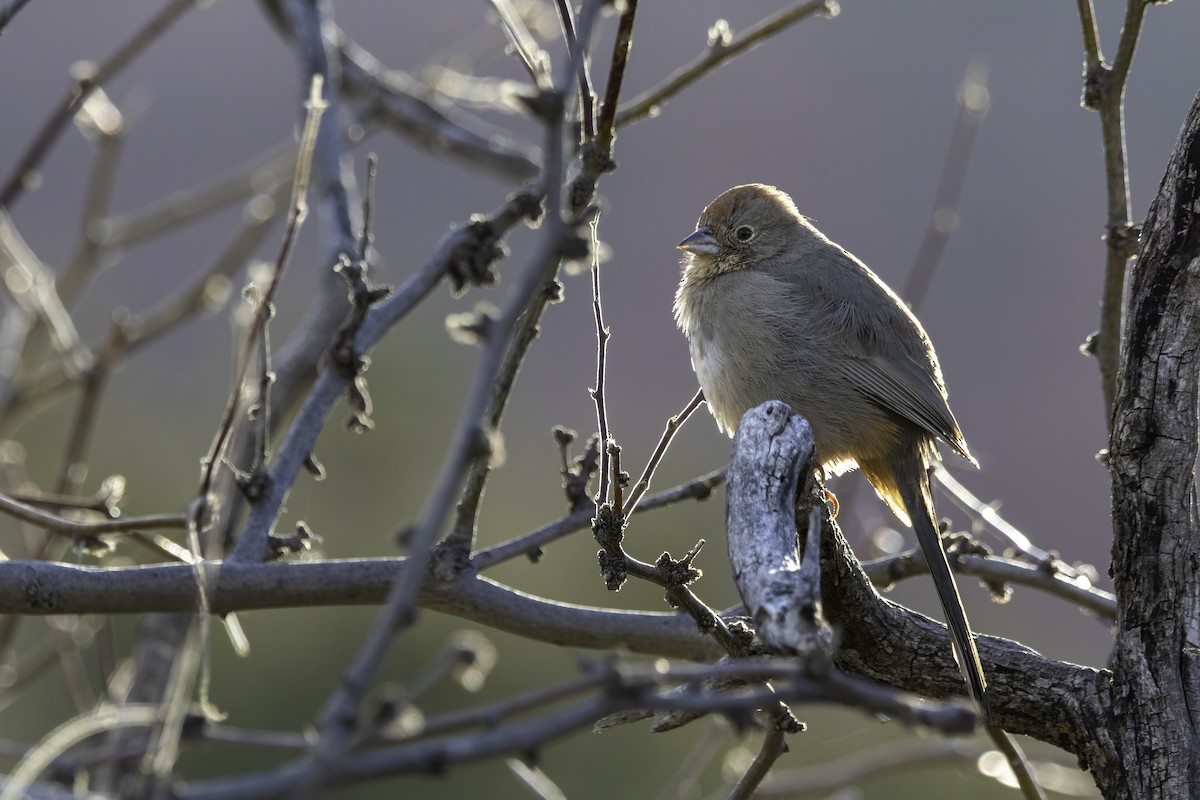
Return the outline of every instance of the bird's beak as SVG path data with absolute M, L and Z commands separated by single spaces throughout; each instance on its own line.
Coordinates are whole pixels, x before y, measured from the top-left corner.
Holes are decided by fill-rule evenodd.
M 713 235 L 710 227 L 702 226 L 678 244 L 677 248 L 694 254 L 716 256 L 720 250 L 720 245 Z

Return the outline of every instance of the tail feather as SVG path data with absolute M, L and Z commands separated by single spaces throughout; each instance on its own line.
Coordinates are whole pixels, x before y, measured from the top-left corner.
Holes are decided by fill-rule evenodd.
M 960 596 L 937 530 L 935 513 L 926 473 L 918 458 L 892 461 L 888 465 L 892 480 L 891 494 L 902 501 L 928 565 L 950 631 L 955 657 L 972 698 L 979 704 L 985 719 L 991 720 L 991 709 L 983 670 Z

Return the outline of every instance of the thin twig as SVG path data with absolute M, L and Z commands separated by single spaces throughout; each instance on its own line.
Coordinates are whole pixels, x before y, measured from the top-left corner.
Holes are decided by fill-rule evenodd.
M 65 752 L 74 744 L 97 734 L 122 728 L 151 724 L 156 720 L 159 708 L 152 704 L 118 706 L 103 706 L 90 713 L 76 716 L 61 724 L 43 738 L 38 745 L 29 751 L 18 766 L 13 770 L 0 795 L 1 800 L 16 800 L 25 796 L 24 792 L 52 761 L 59 755 Z
M 71 90 L 53 111 L 18 162 L 16 167 L 0 189 L 0 206 L 11 210 L 14 203 L 29 185 L 35 172 L 54 143 L 92 91 L 108 82 L 162 36 L 168 28 L 193 7 L 200 4 L 195 0 L 172 0 L 107 59 L 91 69 L 85 74 L 75 76 Z
M 204 216 L 216 212 L 227 205 L 244 199 L 265 196 L 285 197 L 294 176 L 297 155 L 295 142 L 289 140 L 258 155 L 247 164 L 237 168 L 228 174 L 189 188 L 175 191 L 166 197 L 151 203 L 143 210 L 106 220 L 109 231 L 103 241 L 104 247 L 125 248 L 164 234 L 178 226 L 195 221 Z
M 728 39 L 718 37 L 713 40 L 704 54 L 678 70 L 665 82 L 627 103 L 617 114 L 616 125 L 622 127 L 655 114 L 665 102 L 704 76 L 734 57 L 756 46 L 769 37 L 810 16 L 819 13 L 831 18 L 841 12 L 836 0 L 810 0 L 787 8 Z
M 623 477 L 627 480 L 627 476 L 623 476 L 620 461 L 621 447 L 611 440 L 608 447 L 611 459 L 611 473 L 612 499 L 611 503 L 614 515 L 619 519 L 624 517 L 623 505 L 624 501 L 623 495 L 624 489 Z
M 1077 7 L 1080 18 L 1085 55 L 1085 70 L 1089 71 L 1099 66 L 1103 60 L 1100 38 L 1095 16 L 1092 0 L 1077 0 Z
M 56 490 L 57 495 L 65 496 L 77 494 L 86 474 L 86 454 L 90 446 L 99 412 L 100 403 L 112 372 L 121 359 L 127 344 L 123 314 L 118 312 L 112 323 L 107 341 L 95 356 L 84 377 L 82 397 L 68 439 L 67 451 L 65 455 Z
M 417 733 L 408 735 L 403 738 L 429 738 L 479 726 L 489 726 L 534 709 L 556 703 L 566 698 L 578 695 L 603 684 L 610 677 L 603 670 L 592 669 L 579 676 L 551 685 L 513 694 L 494 702 L 459 710 L 444 713 L 428 718 Z
M 988 734 L 999 750 L 1005 757 L 1008 765 L 1011 769 L 1021 791 L 1026 800 L 1046 800 L 1045 794 L 1033 774 L 1032 768 L 1022 750 L 1013 737 L 1000 728 L 992 726 L 985 726 Z
M 339 52 L 343 90 L 348 96 L 360 97 L 370 101 L 366 114 L 367 121 L 376 120 L 437 157 L 458 160 L 474 170 L 482 170 L 509 180 L 527 180 L 537 175 L 539 154 L 536 148 L 509 133 L 484 122 L 432 97 L 427 86 L 401 71 L 388 69 L 371 54 L 352 41 L 340 29 L 332 28 Z
M 51 380 L 41 362 L 46 360 L 43 346 L 47 343 L 70 362 L 68 368 L 82 368 L 88 356 L 82 345 L 73 320 L 57 292 L 52 269 L 42 262 L 17 229 L 8 213 L 0 208 L 0 265 L 10 275 L 3 283 L 4 289 L 27 319 L 10 342 L 5 343 L 6 348 L 20 353 L 21 364 L 34 374 L 25 381 Z M 9 387 L 7 403 L 20 388 Z M 62 360 L 54 359 L 56 366 Z
M 0 36 L 4 33 L 14 17 L 27 5 L 30 0 L 12 0 L 4 8 L 0 9 Z
M 548 544 L 571 533 L 587 528 L 596 513 L 596 506 L 590 500 L 568 516 L 530 532 L 477 552 L 471 558 L 472 567 L 480 571 L 520 556 L 527 555 Z M 706 499 L 714 488 L 724 481 L 725 469 L 720 469 L 699 477 L 673 488 L 644 497 L 638 507 L 638 511 L 643 512 L 665 507 L 686 499 Z M 627 518 L 632 512 L 626 511 Z
M 626 517 L 632 516 L 642 497 L 648 489 L 652 477 L 675 434 L 704 400 L 703 391 L 699 389 L 681 412 L 669 419 L 657 445 L 646 467 L 631 493 L 626 512 Z
M 578 95 L 582 121 L 582 130 L 584 141 L 593 138 L 596 132 L 594 119 L 595 103 L 595 96 L 592 90 L 587 57 L 577 56 L 579 46 L 571 0 L 555 0 L 566 44 L 573 61 L 579 63 L 578 80 Z
M 1000 515 L 993 504 L 984 503 L 943 467 L 935 462 L 932 473 L 937 482 L 949 492 L 952 500 L 975 514 L 1005 539 L 1011 547 L 1035 562 L 1045 562 L 1055 559 L 1052 554 L 1036 546 L 1033 541 Z M 1078 572 L 1068 567 L 1064 571 L 1073 578 L 1078 577 Z
M 548 56 L 537 43 L 536 39 L 528 29 L 510 0 L 490 0 L 500 19 L 502 28 L 509 39 L 512 49 L 533 80 L 535 85 L 539 91 L 549 90 L 552 86 Z
M 958 225 L 958 206 L 977 132 L 988 111 L 990 103 L 986 69 L 979 61 L 969 65 L 958 93 L 958 112 L 945 158 L 929 222 L 903 290 L 902 295 L 915 312 L 920 307 L 939 265 L 949 239 Z
M 95 139 L 97 148 L 81 220 L 80 241 L 68 268 L 57 282 L 57 288 L 66 308 L 74 307 L 99 263 L 104 222 L 109 215 L 124 138 L 123 124 L 120 112 L 107 97 L 102 89 L 96 88 L 83 106 L 80 116 L 88 119 L 82 127 Z
M 0 511 L 22 520 L 45 528 L 59 531 L 76 536 L 94 536 L 125 531 L 133 529 L 147 530 L 156 529 L 182 529 L 187 527 L 187 514 L 167 514 L 109 519 L 87 522 L 52 514 L 27 504 L 16 501 L 0 493 Z
M 770 726 L 767 730 L 758 754 L 728 794 L 728 800 L 746 800 L 755 795 L 757 789 L 779 757 L 787 750 L 784 738 L 784 732 L 776 726 Z
M 247 480 L 256 483 L 266 469 L 266 465 L 269 457 L 271 416 L 270 409 L 270 389 L 274 379 L 271 367 L 270 327 L 265 325 L 258 339 L 258 350 L 256 360 L 258 367 L 257 394 L 249 410 L 251 420 L 252 460 L 249 466 Z
M 609 502 L 609 480 L 610 439 L 605 398 L 605 381 L 607 345 L 610 333 L 604 322 L 600 281 L 599 242 L 597 233 L 598 216 L 592 219 L 590 224 L 591 252 L 592 303 L 596 327 L 597 345 L 597 354 L 596 387 L 591 393 L 595 404 L 600 438 L 601 458 L 599 473 L 600 477 L 596 503 Z
M 254 317 L 247 335 L 235 374 L 232 390 L 216 437 L 206 457 L 196 506 L 197 522 L 204 513 L 216 469 L 221 460 L 232 432 L 236 415 L 240 402 L 241 389 L 261 335 L 272 313 L 272 303 L 302 223 L 307 214 L 307 193 L 320 118 L 325 108 L 321 94 L 323 81 L 319 75 L 314 75 L 308 105 L 308 114 L 301 139 L 287 224 L 283 239 L 270 281 L 258 300 Z
M 366 174 L 362 205 L 362 212 L 363 228 L 359 239 L 358 260 L 366 264 L 370 258 L 375 236 L 374 227 L 375 190 L 378 167 L 378 155 L 372 151 L 366 158 Z
M 1104 64 L 1096 21 L 1090 0 L 1077 0 L 1086 57 L 1082 105 L 1099 112 L 1105 168 L 1107 215 L 1105 226 L 1106 255 L 1099 330 L 1085 342 L 1084 351 L 1095 355 L 1098 360 L 1107 421 L 1110 427 L 1120 353 L 1126 269 L 1137 248 L 1138 231 L 1131 219 L 1124 118 L 1124 96 L 1126 83 L 1148 2 L 1144 0 L 1128 0 L 1117 54 L 1111 66 Z
M 197 314 L 214 312 L 223 306 L 229 297 L 232 278 L 246 263 L 270 230 L 270 224 L 283 204 L 291 187 L 291 180 L 276 185 L 271 194 L 259 195 L 247 202 L 243 214 L 242 226 L 209 266 L 202 270 L 192 284 L 131 320 L 128 326 L 129 343 L 128 352 L 140 350 L 173 330 Z
M 505 763 L 516 778 L 540 800 L 568 800 L 566 796 L 550 777 L 527 757 L 511 757 L 506 759 Z
M 1115 619 L 1117 607 L 1115 595 L 1089 584 L 1084 576 L 1074 577 L 1060 573 L 1056 568 L 1061 562 L 1046 562 L 1036 565 L 992 555 L 987 556 L 958 553 L 950 560 L 954 571 L 960 574 L 975 576 L 985 581 L 1028 586 L 1062 598 L 1107 620 Z M 888 586 L 912 576 L 927 574 L 928 567 L 920 550 L 911 550 L 899 554 L 863 562 L 861 566 L 872 582 L 879 586 Z
M 486 229 L 485 241 L 502 241 L 505 235 L 520 222 L 537 213 L 538 195 L 518 191 L 499 209 L 491 214 L 455 228 L 445 234 L 426 263 L 403 283 L 389 298 L 372 307 L 355 340 L 355 352 L 365 353 L 421 302 L 460 259 L 473 261 L 481 255 L 474 249 L 481 246 L 480 231 Z M 256 562 L 269 556 L 269 536 L 288 491 L 311 453 L 326 417 L 346 387 L 349 379 L 331 365 L 326 365 L 309 391 L 272 463 L 266 491 L 251 510 L 230 560 L 240 562 Z
M 880 776 L 890 776 L 909 769 L 921 769 L 944 763 L 952 765 L 967 765 L 977 760 L 988 749 L 979 743 L 961 739 L 928 738 L 890 742 L 857 752 L 839 759 L 774 773 L 769 783 L 761 788 L 758 797 L 784 797 L 791 798 L 815 795 L 822 797 Z
M 615 38 L 603 103 L 600 107 L 596 133 L 596 148 L 604 157 L 611 158 L 615 134 L 618 105 L 626 67 L 631 49 L 635 18 L 638 4 L 637 0 L 624 0 Z

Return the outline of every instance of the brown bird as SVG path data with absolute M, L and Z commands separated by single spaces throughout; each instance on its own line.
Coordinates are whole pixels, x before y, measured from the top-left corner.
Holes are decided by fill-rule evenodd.
M 950 407 L 938 360 L 922 325 L 893 291 L 861 261 L 822 234 L 800 214 L 789 196 L 774 187 L 752 183 L 727 190 L 706 206 L 693 233 L 677 246 L 686 252 L 674 307 L 676 322 L 689 339 L 692 364 L 709 407 L 720 429 L 732 436 L 744 412 L 768 400 L 781 400 L 809 421 L 815 440 L 815 457 L 826 473 L 839 474 L 857 466 L 897 517 L 913 527 L 926 558 L 950 629 L 957 660 L 971 695 L 990 719 L 985 679 L 958 590 L 941 545 L 926 467 L 937 456 L 937 438 L 975 465 Z

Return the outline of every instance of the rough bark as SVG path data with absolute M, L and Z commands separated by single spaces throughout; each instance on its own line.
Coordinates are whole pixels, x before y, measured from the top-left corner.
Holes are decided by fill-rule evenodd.
M 1131 279 L 1123 358 L 1114 408 L 1110 452 L 1114 538 L 1111 572 L 1119 602 L 1106 722 L 1088 759 L 1105 798 L 1200 798 L 1200 742 L 1197 735 L 1200 712 L 1200 542 L 1197 529 L 1195 460 L 1197 456 L 1197 351 L 1200 346 L 1200 198 L 1200 95 L 1196 97 L 1144 225 L 1140 251 Z

